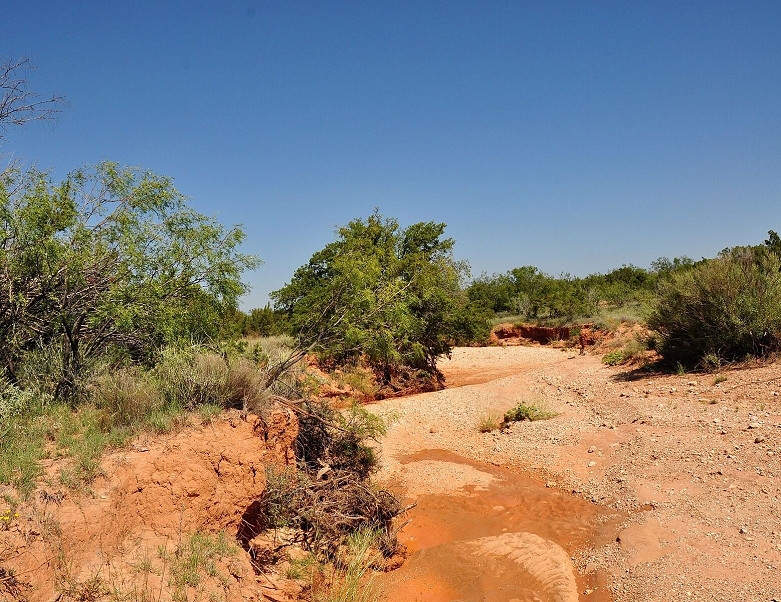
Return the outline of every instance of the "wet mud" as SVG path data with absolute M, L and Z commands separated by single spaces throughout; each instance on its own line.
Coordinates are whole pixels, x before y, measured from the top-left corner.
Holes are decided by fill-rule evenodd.
M 439 602 L 464 601 L 517 602 L 536 601 L 565 602 L 583 600 L 606 602 L 613 600 L 606 586 L 607 575 L 597 572 L 584 576 L 577 574 L 571 559 L 578 548 L 602 545 L 616 538 L 618 525 L 624 516 L 600 507 L 515 470 L 474 461 L 443 450 L 425 450 L 399 458 L 403 472 L 413 474 L 421 467 L 433 493 L 416 496 L 417 506 L 409 511 L 409 522 L 399 537 L 408 548 L 409 556 L 402 568 L 382 576 L 382 585 L 387 600 Z M 451 480 L 459 466 L 471 477 L 470 484 L 462 484 L 444 495 L 441 480 Z M 437 465 L 442 467 L 442 476 L 430 470 Z

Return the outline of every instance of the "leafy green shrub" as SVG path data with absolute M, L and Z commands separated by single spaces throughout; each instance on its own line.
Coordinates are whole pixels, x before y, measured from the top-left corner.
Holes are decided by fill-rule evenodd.
M 558 415 L 557 413 L 546 409 L 539 403 L 533 402 L 528 403 L 522 402 L 515 407 L 505 413 L 504 419 L 505 423 L 520 421 L 535 421 L 549 419 Z
M 745 358 L 747 354 L 759 356 L 778 349 L 781 332 L 781 263 L 774 253 L 763 253 L 754 248 L 743 247 L 725 251 L 717 258 L 700 264 L 687 270 L 673 273 L 659 285 L 659 300 L 648 321 L 649 326 L 658 333 L 658 351 L 669 365 L 681 364 L 684 368 L 702 367 Z
M 0 228 L 4 242 L 0 260 L 0 363 L 7 374 L 16 378 L 15 371 L 32 349 L 59 347 L 60 361 L 50 366 L 46 379 L 56 373 L 55 397 L 74 402 L 81 396 L 80 382 L 94 363 L 118 347 L 136 360 L 149 359 L 160 345 L 180 340 L 206 341 L 218 337 L 222 316 L 246 289 L 239 279 L 242 271 L 258 264 L 254 258 L 237 252 L 245 236 L 240 228 L 225 228 L 213 219 L 195 212 L 167 178 L 105 162 L 94 167 L 72 171 L 59 186 L 47 174 L 33 169 L 22 172 L 11 166 L 0 179 Z
M 27 389 L 22 389 L 11 383 L 6 379 L 0 377 L 0 424 L 6 424 L 13 418 L 27 414 L 31 414 L 35 415 L 41 412 L 45 406 L 52 402 L 52 397 L 44 393 L 40 393 Z
M 626 359 L 622 350 L 606 353 L 602 358 L 602 363 L 611 366 L 615 366 L 621 364 Z

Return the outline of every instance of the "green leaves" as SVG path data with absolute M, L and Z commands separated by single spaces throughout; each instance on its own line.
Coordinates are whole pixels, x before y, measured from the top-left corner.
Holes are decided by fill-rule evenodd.
M 468 273 L 468 266 L 452 259 L 453 239 L 441 239 L 446 225 L 433 222 L 417 223 L 403 230 L 395 219 L 383 217 L 376 211 L 365 220 L 356 219 L 337 231 L 337 240 L 313 255 L 308 264 L 298 269 L 290 283 L 272 294 L 277 309 L 289 315 L 292 326 L 305 344 L 320 351 L 336 363 L 346 363 L 362 355 L 367 357 L 384 383 L 390 382 L 404 370 L 420 370 L 437 377 L 436 358 L 449 352 L 466 318 L 463 310 L 468 301 L 460 288 L 460 282 Z
M 70 394 L 84 360 L 112 345 L 125 348 L 137 359 L 147 356 L 156 347 L 179 337 L 199 341 L 218 335 L 221 314 L 234 306 L 245 288 L 240 279 L 242 272 L 258 265 L 256 258 L 238 252 L 245 235 L 239 227 L 228 229 L 211 218 L 193 211 L 168 178 L 105 161 L 97 166 L 74 171 L 60 184 L 54 184 L 47 174 L 33 170 L 9 175 L 0 185 L 0 309 L 0 356 L 10 376 L 20 356 L 30 349 L 62 342 L 64 394 Z
M 781 261 L 775 253 L 769 253 L 761 247 L 737 247 L 721 253 L 719 257 L 699 263 L 690 269 L 677 271 L 660 283 L 658 300 L 648 322 L 649 327 L 657 331 L 660 340 L 658 347 L 665 360 L 672 365 L 678 363 L 685 367 L 703 366 L 713 362 L 707 358 L 730 361 L 742 359 L 747 355 L 763 355 L 781 347 Z

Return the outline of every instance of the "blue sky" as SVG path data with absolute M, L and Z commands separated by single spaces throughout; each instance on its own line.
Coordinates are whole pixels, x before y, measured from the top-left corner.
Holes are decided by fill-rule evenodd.
M 246 248 L 266 263 L 248 278 L 254 290 L 243 302 L 244 308 L 266 304 L 268 292 L 282 286 L 299 266 L 332 238 L 335 227 L 377 208 L 405 224 L 425 220 L 446 222 L 459 258 L 469 260 L 475 275 L 531 264 L 549 272 L 583 275 L 632 263 L 645 267 L 658 256 L 711 256 L 726 246 L 762 242 L 768 229 L 781 230 L 781 2 L 253 2 L 98 2 L 5 0 L 0 56 L 28 55 L 38 67 L 30 86 L 43 94 L 63 93 L 71 104 L 53 127 L 38 124 L 10 131 L 3 149 L 62 176 L 77 166 L 109 159 L 171 176 L 198 209 L 228 224 L 242 223 L 248 235 Z

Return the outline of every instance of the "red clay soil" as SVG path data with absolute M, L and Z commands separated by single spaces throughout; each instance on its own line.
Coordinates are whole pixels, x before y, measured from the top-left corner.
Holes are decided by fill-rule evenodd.
M 548 344 L 554 341 L 565 340 L 569 339 L 571 335 L 571 330 L 569 326 L 559 327 L 548 327 L 526 324 L 514 324 L 506 323 L 495 326 L 492 331 L 490 339 L 490 344 L 519 345 L 530 342 L 542 344 Z
M 36 497 L 18 508 L 19 516 L 0 532 L 0 567 L 17 575 L 18 597 L 0 580 L 0 600 L 24 600 L 46 602 L 57 599 L 103 599 L 86 597 L 90 582 L 99 591 L 154 593 L 156 601 L 164 579 L 159 567 L 144 574 L 132 568 L 160 559 L 158 549 L 167 549 L 170 554 L 188 534 L 225 532 L 231 540 L 253 521 L 253 506 L 265 490 L 265 467 L 291 465 L 294 461 L 292 445 L 298 431 L 298 421 L 289 410 L 277 409 L 263 417 L 230 411 L 211 423 L 187 428 L 177 434 L 139 442 L 131 449 L 109 455 L 101 463 L 106 476 L 93 483 L 88 493 L 71 492 L 51 482 L 42 484 Z M 220 585 L 226 600 L 245 600 L 248 593 L 259 589 L 246 553 L 232 558 L 225 582 Z M 166 600 L 170 589 L 166 587 L 161 600 Z M 187 596 L 196 595 L 192 587 Z

